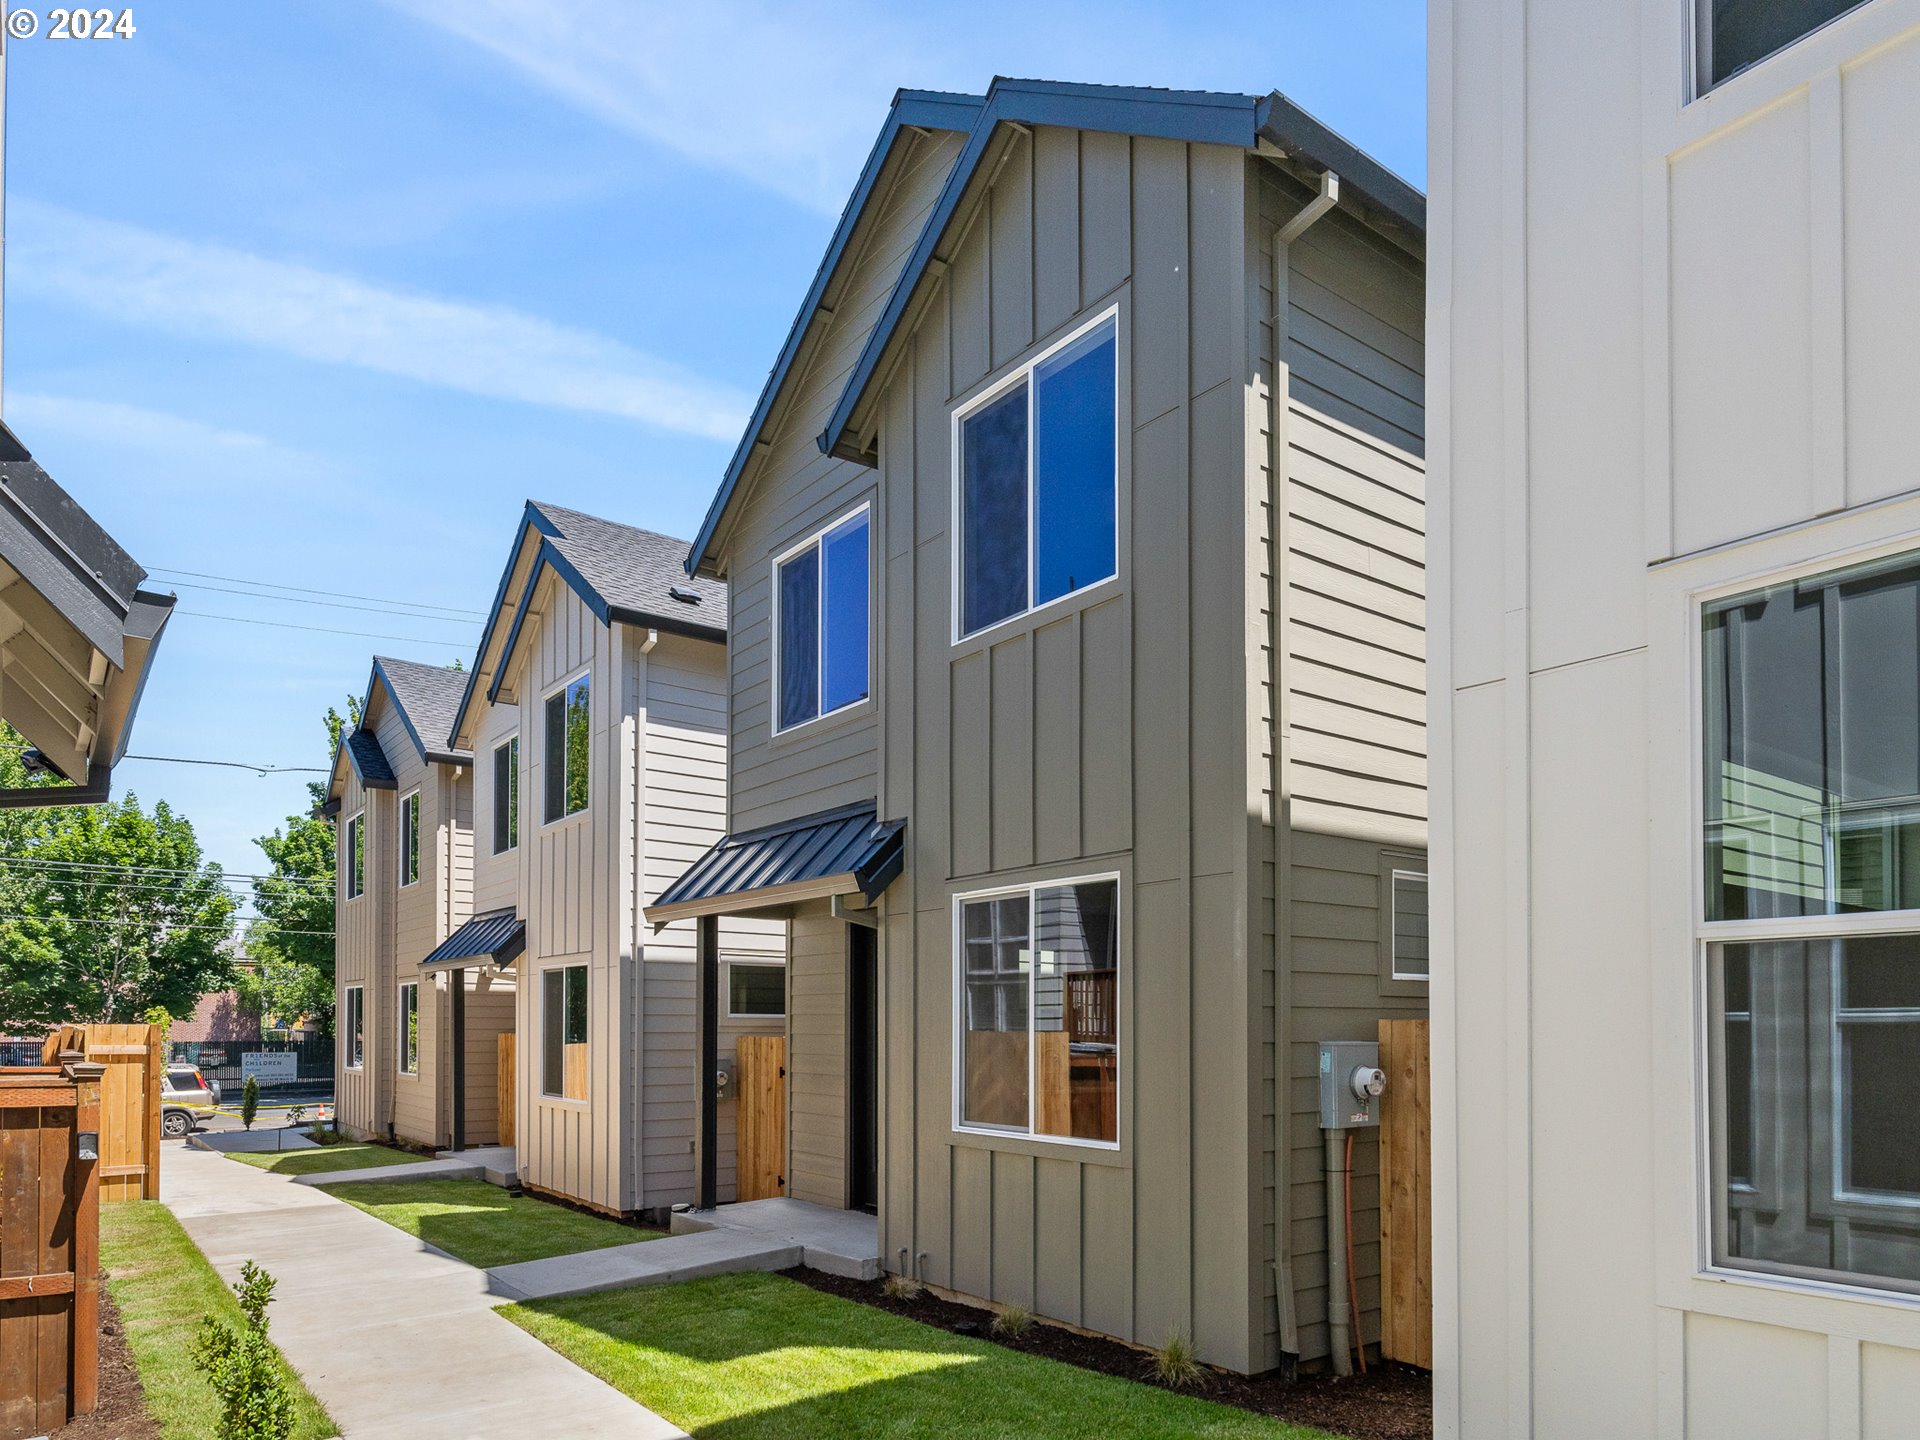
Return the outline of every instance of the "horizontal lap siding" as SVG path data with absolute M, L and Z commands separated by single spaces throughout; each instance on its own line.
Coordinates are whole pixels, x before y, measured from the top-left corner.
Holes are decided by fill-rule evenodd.
M 902 142 L 849 249 L 844 275 L 822 301 L 831 314 L 815 318 L 723 538 L 730 587 L 732 828 L 743 829 L 875 797 L 879 729 L 870 709 L 777 737 L 772 734 L 772 557 L 876 495 L 872 469 L 821 455 L 815 441 L 957 155 L 961 137 L 935 133 Z M 876 512 L 874 538 L 877 589 L 880 516 Z
M 1263 479 L 1268 576 L 1257 631 L 1271 655 L 1269 712 L 1285 739 L 1267 747 L 1272 765 L 1265 801 L 1274 815 L 1290 821 L 1285 895 L 1267 878 L 1262 901 L 1284 916 L 1284 940 L 1271 940 L 1275 997 L 1284 997 L 1286 1050 L 1277 1087 L 1271 1051 L 1265 1069 L 1268 1136 L 1274 1137 L 1273 1107 L 1285 1104 L 1284 1155 L 1265 1155 L 1267 1242 L 1277 1252 L 1282 1228 L 1291 1257 L 1301 1358 L 1327 1355 L 1326 1187 L 1318 1107 L 1318 1040 L 1374 1038 L 1380 1016 L 1424 1016 L 1427 997 L 1410 986 L 1383 983 L 1382 870 L 1393 853 L 1424 854 L 1426 817 L 1423 275 L 1416 261 L 1336 210 L 1288 248 L 1282 327 L 1288 391 L 1279 444 L 1283 470 L 1277 493 L 1270 472 Z M 1379 1334 L 1378 1151 L 1373 1131 L 1356 1134 L 1353 1179 L 1355 1271 L 1365 1338 Z M 1253 167 L 1259 258 L 1248 279 L 1261 316 L 1274 314 L 1272 238 L 1308 198 L 1306 189 L 1263 164 Z M 1262 389 L 1273 372 L 1274 326 L 1257 328 Z M 1269 1312 L 1267 1350 L 1278 1357 L 1277 1312 Z
M 1248 973 L 1250 728 L 1246 716 L 1248 346 L 1244 280 L 1244 158 L 1235 150 L 1042 127 L 1012 142 L 880 401 L 886 537 L 885 812 L 909 814 L 907 874 L 885 897 L 882 966 L 882 1250 L 890 1267 L 924 1252 L 924 1279 L 1146 1344 L 1183 1332 L 1209 1361 L 1252 1368 L 1265 1283 L 1256 1253 L 1256 979 Z M 1116 297 L 1124 305 L 1121 577 L 1118 584 L 955 648 L 949 638 L 950 409 L 998 369 Z M 1035 873 L 1122 873 L 1121 1151 L 952 1139 L 952 893 Z
M 835 1207 L 847 1205 L 847 944 L 845 923 L 826 915 L 810 914 L 790 923 L 788 1049 L 789 1162 L 787 1194 L 792 1198 Z

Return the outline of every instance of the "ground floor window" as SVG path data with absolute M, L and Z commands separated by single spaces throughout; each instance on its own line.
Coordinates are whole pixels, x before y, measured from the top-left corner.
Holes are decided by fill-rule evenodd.
M 1117 1144 L 1119 951 L 1119 886 L 1117 876 L 1018 887 L 956 898 L 957 1122 L 964 1128 L 1109 1144 Z
M 1711 1077 L 1716 1264 L 1920 1291 L 1920 1040 L 1920 935 L 1879 935 L 1731 943 L 1708 947 L 1713 1020 Z
M 785 966 L 780 964 L 729 962 L 727 969 L 728 1018 L 782 1017 L 786 1014 Z
M 398 986 L 398 1038 L 399 1069 L 402 1074 L 415 1075 L 419 1069 L 419 986 L 417 982 L 407 982 Z
M 363 1069 L 364 1063 L 364 986 L 352 985 L 344 988 L 339 1027 L 344 1056 L 344 1067 L 351 1070 Z
M 550 968 L 542 974 L 542 1091 L 546 1096 L 583 1101 L 587 1098 L 587 1039 L 588 969 L 584 964 Z

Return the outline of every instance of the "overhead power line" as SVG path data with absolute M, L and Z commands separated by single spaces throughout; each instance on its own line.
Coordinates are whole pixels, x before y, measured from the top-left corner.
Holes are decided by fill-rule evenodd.
M 262 775 L 277 773 L 331 773 L 324 767 L 265 765 L 231 761 L 144 754 L 128 754 L 122 759 L 251 770 Z M 0 749 L 23 754 L 34 747 L 16 742 L 0 742 Z
M 292 592 L 296 594 L 327 597 L 343 600 L 365 601 L 374 604 L 428 611 L 439 611 L 476 620 L 484 619 L 484 613 L 467 607 L 457 607 L 341 592 L 188 570 L 160 567 L 155 574 L 191 577 L 196 580 L 221 581 L 229 584 Z M 241 590 L 230 593 L 248 593 Z M 214 588 L 202 586 L 190 588 Z
M 471 626 L 479 623 L 477 616 L 435 614 L 386 606 L 317 598 L 309 595 L 276 594 L 234 587 L 179 581 L 170 582 L 179 588 L 199 590 L 298 605 L 341 609 L 401 618 L 420 619 L 435 623 Z
M 190 610 L 176 610 L 174 614 L 306 632 L 396 641 L 424 646 L 446 645 L 458 643 L 448 638 L 371 632 L 294 624 L 290 622 L 269 620 Z M 434 617 L 421 616 L 415 618 L 430 619 Z
M 0 856 L 0 864 L 8 865 L 120 874 L 135 878 L 165 875 L 191 879 L 208 878 L 204 872 L 175 867 L 157 867 L 130 865 L 110 865 L 91 862 L 78 862 L 38 856 Z M 220 878 L 277 880 L 292 884 L 328 885 L 332 882 L 313 877 L 282 876 L 266 872 L 222 872 Z
M 104 926 L 125 925 L 130 921 L 68 916 L 44 916 L 15 911 L 0 911 L 0 920 L 44 920 L 65 923 Z M 249 931 L 267 934 L 332 938 L 336 932 L 253 926 Z M 231 933 L 232 926 L 196 924 L 173 924 L 165 927 L 176 930 L 193 930 Z M 238 917 L 235 923 L 245 923 L 245 917 Z

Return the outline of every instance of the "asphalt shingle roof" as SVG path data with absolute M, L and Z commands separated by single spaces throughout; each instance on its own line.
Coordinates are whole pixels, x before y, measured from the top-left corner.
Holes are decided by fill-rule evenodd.
M 393 788 L 397 783 L 395 775 L 382 748 L 371 731 L 357 730 L 347 736 L 345 743 L 352 755 L 354 766 L 364 786 L 372 788 Z
M 708 629 L 718 638 L 725 638 L 728 614 L 727 587 L 722 582 L 701 578 L 690 579 L 684 569 L 689 542 L 543 502 L 533 502 L 533 506 L 555 531 L 549 536 L 554 546 L 611 609 L 660 617 L 680 626 Z M 697 603 L 689 603 L 673 596 L 674 590 L 699 596 Z
M 383 656 L 375 658 L 376 669 L 385 677 L 391 695 L 429 758 L 447 752 L 447 738 L 471 676 L 464 671 Z

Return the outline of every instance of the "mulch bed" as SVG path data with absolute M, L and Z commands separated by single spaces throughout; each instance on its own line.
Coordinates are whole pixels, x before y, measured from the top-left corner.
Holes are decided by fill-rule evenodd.
M 1366 1376 L 1309 1375 L 1288 1383 L 1276 1373 L 1253 1378 L 1210 1370 L 1202 1387 L 1181 1392 L 1359 1440 L 1430 1440 L 1433 1435 L 1431 1381 L 1426 1372 L 1393 1363 L 1373 1364 Z M 1038 1321 L 1017 1340 L 991 1334 L 992 1313 L 923 1293 L 912 1301 L 886 1296 L 882 1282 L 852 1280 L 801 1267 L 782 1273 L 815 1289 L 956 1333 L 987 1339 L 1011 1349 L 1142 1383 L 1154 1384 L 1151 1356 L 1119 1342 L 1080 1334 Z
M 159 1440 L 160 1430 L 148 1410 L 120 1314 L 103 1283 L 99 1300 L 100 1336 L 98 1362 L 98 1404 L 93 1414 L 76 1419 L 54 1433 L 50 1440 Z

